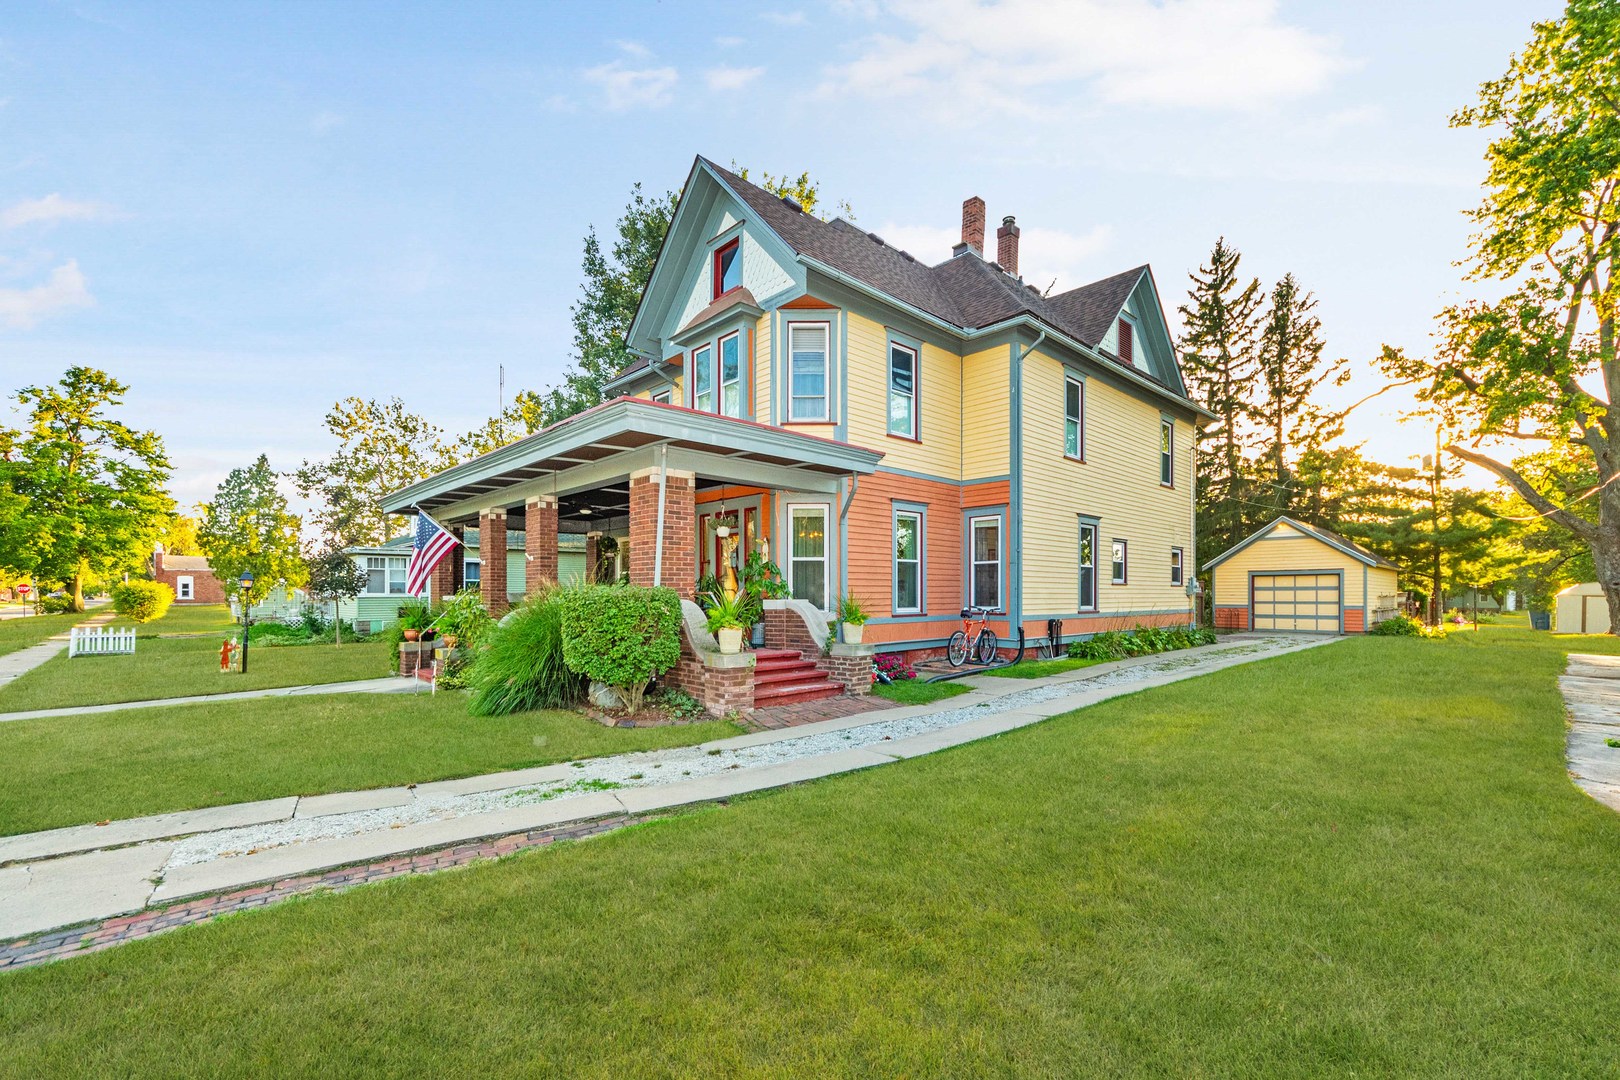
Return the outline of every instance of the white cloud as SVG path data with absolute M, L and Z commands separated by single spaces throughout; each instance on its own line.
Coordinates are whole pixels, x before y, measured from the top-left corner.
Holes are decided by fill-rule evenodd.
M 94 301 L 88 290 L 85 278 L 74 259 L 54 268 L 45 283 L 28 288 L 0 287 L 0 322 L 15 328 L 28 329 L 44 318 L 75 308 L 93 305 Z
M 30 224 L 47 224 L 70 220 L 93 220 L 114 216 L 112 209 L 104 204 L 88 201 L 67 199 L 54 193 L 38 199 L 27 200 L 14 204 L 0 212 L 0 228 L 11 229 Z
M 885 10 L 904 29 L 865 38 L 855 59 L 829 68 L 820 90 L 826 95 L 867 97 L 891 102 L 900 98 L 922 98 L 941 114 L 1036 116 L 1070 111 L 1086 96 L 1111 104 L 1212 109 L 1252 109 L 1322 89 L 1334 75 L 1350 67 L 1331 39 L 1280 21 L 1275 0 L 1075 0 L 1060 6 L 1036 0 L 891 0 Z
M 732 91 L 742 89 L 765 72 L 763 67 L 744 67 L 718 66 L 705 72 L 704 77 L 709 89 L 716 91 Z
M 583 74 L 586 81 L 601 88 L 607 108 L 617 111 L 638 107 L 661 107 L 670 103 L 672 90 L 679 78 L 675 68 L 668 66 L 652 68 L 629 68 L 621 61 L 615 61 L 586 70 Z
M 796 27 L 806 25 L 807 18 L 804 12 L 799 10 L 792 11 L 767 11 L 759 13 L 761 18 L 776 25 L 786 27 Z
M 739 47 L 745 44 L 745 39 L 737 36 L 721 36 L 714 39 L 714 43 L 717 47 L 724 48 L 732 48 Z
M 1056 280 L 1055 291 L 1063 291 L 1102 277 L 1124 267 L 1105 267 L 1098 264 L 1097 257 L 1108 249 L 1113 239 L 1112 229 L 1104 224 L 1083 233 L 1074 233 L 1059 229 L 1020 225 L 1019 258 L 1022 278 L 1043 292 Z M 903 225 L 890 222 L 874 230 L 887 244 L 908 252 L 925 264 L 937 264 L 950 256 L 952 247 L 960 241 L 960 229 L 932 226 Z M 995 230 L 1001 221 L 999 215 L 986 224 L 986 256 L 993 260 L 996 252 Z
M 621 39 L 614 42 L 617 47 L 628 55 L 640 59 L 651 56 L 651 50 L 643 43 L 638 41 Z

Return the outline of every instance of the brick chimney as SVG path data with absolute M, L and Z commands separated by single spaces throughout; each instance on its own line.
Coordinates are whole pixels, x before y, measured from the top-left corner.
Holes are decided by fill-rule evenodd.
M 965 250 L 971 250 L 982 257 L 984 249 L 986 205 L 981 197 L 973 196 L 963 202 L 961 242 L 952 253 L 960 254 Z
M 154 574 L 160 574 L 164 569 L 164 558 L 165 552 L 163 544 L 160 542 L 154 543 L 153 560 L 153 570 Z
M 1004 217 L 1003 222 L 997 233 L 998 246 L 997 263 L 1008 273 L 1016 277 L 1018 273 L 1018 252 L 1020 231 L 1012 215 Z

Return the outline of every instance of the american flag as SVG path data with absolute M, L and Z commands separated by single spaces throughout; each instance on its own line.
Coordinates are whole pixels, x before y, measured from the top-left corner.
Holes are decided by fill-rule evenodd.
M 407 568 L 406 594 L 412 596 L 422 595 L 435 568 L 459 543 L 455 536 L 432 519 L 427 513 L 418 511 L 413 548 Z

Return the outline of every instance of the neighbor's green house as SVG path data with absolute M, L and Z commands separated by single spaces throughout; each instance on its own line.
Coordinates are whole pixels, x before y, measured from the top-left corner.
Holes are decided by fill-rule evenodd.
M 410 598 L 406 594 L 407 569 L 412 547 L 412 535 L 403 534 L 376 546 L 358 546 L 344 549 L 368 575 L 364 592 L 339 604 L 339 616 L 367 633 L 379 630 L 398 618 L 398 608 Z M 478 588 L 482 579 L 478 529 L 464 530 L 464 546 L 446 557 L 454 562 L 455 590 L 468 587 Z M 564 584 L 580 584 L 585 580 L 585 535 L 559 537 L 559 580 Z M 525 538 L 522 530 L 508 530 L 507 554 L 507 581 L 518 584 L 517 592 L 509 592 L 509 601 L 514 604 L 522 600 L 525 575 Z M 430 583 L 427 601 L 436 600 Z

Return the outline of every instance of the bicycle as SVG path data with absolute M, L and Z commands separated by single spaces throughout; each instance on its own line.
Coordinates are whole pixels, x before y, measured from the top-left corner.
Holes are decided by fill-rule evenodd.
M 993 663 L 997 656 L 998 638 L 988 626 L 989 609 L 971 607 L 962 610 L 963 628 L 952 634 L 947 643 L 947 661 L 954 667 L 959 667 L 976 656 L 979 663 L 987 665 Z M 977 614 L 977 630 L 974 629 L 974 618 Z

